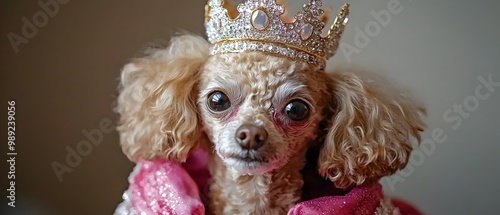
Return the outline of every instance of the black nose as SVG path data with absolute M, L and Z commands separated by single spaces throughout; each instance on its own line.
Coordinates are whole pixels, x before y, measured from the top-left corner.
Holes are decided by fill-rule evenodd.
M 254 149 L 254 150 L 259 148 L 267 142 L 267 139 L 268 135 L 266 131 L 266 130 L 261 127 L 256 126 L 252 125 L 241 125 L 236 131 L 235 137 L 236 141 L 240 144 L 242 148 L 247 149 Z

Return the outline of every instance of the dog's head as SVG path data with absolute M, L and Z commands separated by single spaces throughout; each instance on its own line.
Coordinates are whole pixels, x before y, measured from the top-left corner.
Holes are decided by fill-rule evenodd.
M 121 90 L 118 102 L 118 110 L 121 115 L 119 129 L 123 151 L 131 160 L 152 159 L 159 156 L 184 162 L 191 149 L 207 142 L 226 165 L 244 174 L 257 174 L 269 172 L 285 165 L 292 156 L 311 142 L 323 141 L 319 160 L 319 172 L 342 188 L 389 175 L 406 165 L 411 150 L 410 137 L 418 137 L 423 125 L 419 115 L 420 109 L 410 101 L 379 90 L 368 82 L 351 73 L 338 73 L 330 74 L 304 63 L 287 58 L 256 52 L 229 53 L 209 56 L 207 42 L 199 37 L 186 35 L 174 38 L 168 48 L 152 50 L 146 57 L 137 59 L 123 68 L 121 80 Z
M 318 71 L 304 63 L 281 57 L 270 56 L 259 52 L 246 52 L 236 54 L 232 53 L 216 55 L 210 58 L 203 69 L 200 79 L 200 93 L 198 99 L 198 105 L 204 124 L 204 129 L 214 146 L 215 152 L 224 162 L 228 166 L 240 172 L 254 174 L 265 173 L 283 166 L 299 150 L 316 138 L 318 126 L 323 118 L 323 110 L 327 103 L 328 94 L 326 81 L 327 77 L 324 72 Z

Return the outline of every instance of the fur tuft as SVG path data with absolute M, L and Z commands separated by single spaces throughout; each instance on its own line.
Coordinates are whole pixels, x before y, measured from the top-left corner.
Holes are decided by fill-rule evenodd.
M 378 88 L 374 86 L 372 82 L 352 73 L 331 74 L 331 85 L 335 102 L 331 107 L 332 117 L 319 158 L 319 172 L 323 177 L 327 177 L 334 182 L 337 187 L 346 188 L 355 185 L 359 185 L 365 182 L 377 181 L 382 177 L 394 174 L 398 170 L 406 166 L 412 149 L 411 142 L 412 136 L 420 142 L 420 133 L 424 128 L 424 124 L 421 119 L 421 115 L 425 114 L 425 110 L 413 101 L 400 94 L 394 94 L 399 90 Z
M 142 159 L 150 160 L 156 157 L 164 157 L 180 161 L 185 161 L 190 150 L 197 146 L 201 136 L 201 125 L 196 105 L 197 95 L 197 83 L 200 69 L 208 58 L 208 44 L 203 38 L 196 36 L 185 35 L 174 37 L 167 48 L 151 48 L 146 50 L 146 56 L 132 60 L 132 62 L 126 65 L 122 70 L 117 110 L 120 115 L 120 121 L 117 129 L 120 134 L 121 145 L 124 152 L 130 160 L 135 161 Z

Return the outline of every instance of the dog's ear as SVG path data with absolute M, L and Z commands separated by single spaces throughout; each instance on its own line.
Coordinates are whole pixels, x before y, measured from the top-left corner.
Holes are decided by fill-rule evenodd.
M 146 51 L 146 56 L 135 59 L 123 68 L 121 76 L 117 110 L 120 115 L 120 120 L 117 129 L 120 134 L 120 140 L 123 151 L 131 161 L 136 161 L 140 158 L 150 160 L 156 157 L 165 157 L 172 160 L 185 161 L 190 150 L 196 147 L 202 135 L 201 124 L 196 104 L 197 96 L 197 86 L 200 70 L 207 60 L 209 46 L 205 39 L 197 36 L 187 35 L 173 37 L 167 48 L 152 48 Z
M 368 80 L 364 80 L 358 75 L 351 73 L 336 73 L 330 75 L 333 101 L 329 111 L 330 116 L 329 127 L 320 153 L 318 166 L 321 176 L 330 178 L 338 188 L 345 188 L 367 182 L 376 181 L 385 176 L 391 175 L 406 166 L 412 149 L 411 143 L 412 137 L 420 142 L 420 133 L 424 128 L 424 124 L 421 118 L 425 113 L 425 109 L 399 92 L 395 87 L 391 87 L 386 83 L 379 83 L 384 87 L 377 87 L 375 82 Z

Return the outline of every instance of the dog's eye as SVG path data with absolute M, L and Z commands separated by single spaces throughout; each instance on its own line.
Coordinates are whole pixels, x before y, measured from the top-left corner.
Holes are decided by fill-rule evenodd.
M 309 116 L 309 109 L 307 105 L 304 101 L 300 100 L 293 100 L 285 106 L 284 110 L 284 114 L 290 119 L 294 121 L 301 121 L 305 119 Z
M 208 98 L 208 105 L 211 110 L 215 112 L 220 112 L 228 109 L 231 105 L 231 103 L 227 95 L 219 91 L 218 91 L 211 93 Z

